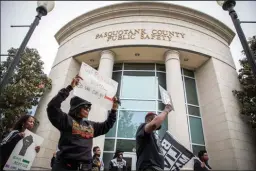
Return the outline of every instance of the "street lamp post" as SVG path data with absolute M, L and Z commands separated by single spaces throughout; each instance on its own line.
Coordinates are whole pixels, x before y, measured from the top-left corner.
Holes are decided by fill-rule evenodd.
M 234 9 L 234 8 L 236 4 L 235 0 L 228 0 L 224 1 L 217 1 L 217 2 L 225 11 L 229 11 L 229 14 L 231 17 L 236 30 L 239 38 L 242 45 L 248 61 L 251 66 L 252 70 L 254 74 L 255 77 L 256 75 L 256 63 L 255 58 L 252 53 L 250 49 L 243 31 L 241 27 L 241 23 L 235 10 Z M 246 23 L 248 23 L 247 21 Z
M 52 11 L 55 5 L 54 1 L 38 1 L 37 4 L 38 7 L 36 8 L 37 14 L 27 33 L 18 50 L 13 60 L 8 68 L 6 73 L 1 81 L 0 86 L 0 93 L 8 83 L 9 79 L 12 75 L 15 68 L 19 62 L 21 57 L 21 52 L 22 54 L 31 36 L 39 22 L 42 16 L 46 16 L 50 11 Z

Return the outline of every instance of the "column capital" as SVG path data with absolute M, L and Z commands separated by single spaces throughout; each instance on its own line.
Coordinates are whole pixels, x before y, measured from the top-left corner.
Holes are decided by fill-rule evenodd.
M 101 56 L 105 54 L 109 54 L 113 57 L 115 57 L 115 53 L 113 51 L 109 50 L 105 50 L 101 51 Z
M 170 50 L 166 51 L 164 55 L 165 59 L 165 63 L 166 62 L 169 60 L 174 59 L 179 60 L 180 56 L 180 52 L 176 50 Z

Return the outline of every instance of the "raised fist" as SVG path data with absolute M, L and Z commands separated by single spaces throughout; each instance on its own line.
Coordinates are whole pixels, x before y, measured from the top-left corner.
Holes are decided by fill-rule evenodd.
M 24 138 L 23 139 L 23 145 L 19 153 L 19 155 L 24 156 L 29 146 L 33 143 L 33 139 L 32 135 L 30 135 Z
M 76 75 L 75 79 L 74 77 L 71 83 L 71 85 L 73 88 L 78 85 L 79 81 L 84 79 L 81 79 L 83 78 L 78 75 Z
M 173 109 L 174 108 L 170 105 L 168 103 L 165 107 L 164 111 L 168 113 L 172 111 Z
M 119 106 L 120 104 L 121 106 L 121 104 L 120 100 L 116 97 L 114 97 L 113 100 L 113 104 L 112 108 L 113 110 L 117 110 Z

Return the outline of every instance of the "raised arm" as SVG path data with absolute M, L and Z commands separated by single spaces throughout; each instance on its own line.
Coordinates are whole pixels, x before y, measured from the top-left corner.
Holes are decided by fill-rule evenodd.
M 48 104 L 47 111 L 48 117 L 50 121 L 57 129 L 62 130 L 66 128 L 68 124 L 68 118 L 67 114 L 62 111 L 61 108 L 61 104 L 69 95 L 70 91 L 72 91 L 74 86 L 75 87 L 78 83 L 80 78 L 78 77 L 80 76 L 77 76 L 72 80 L 71 85 L 70 85 L 65 88 L 61 89 L 58 93 Z
M 116 110 L 113 110 L 109 111 L 108 117 L 106 121 L 102 122 L 91 122 L 93 123 L 94 131 L 94 137 L 95 137 L 106 134 L 113 126 L 116 121 Z
M 144 129 L 146 133 L 151 133 L 155 130 L 160 127 L 163 122 L 170 111 L 173 110 L 172 106 L 170 105 L 166 105 L 164 111 L 160 114 L 156 116 L 153 120 L 145 125 Z
M 115 96 L 113 100 L 114 101 L 113 104 L 112 108 L 109 112 L 107 120 L 103 122 L 91 122 L 93 123 L 94 131 L 94 137 L 96 137 L 107 133 L 113 126 L 116 121 L 116 112 L 118 108 L 120 102 L 119 101 Z

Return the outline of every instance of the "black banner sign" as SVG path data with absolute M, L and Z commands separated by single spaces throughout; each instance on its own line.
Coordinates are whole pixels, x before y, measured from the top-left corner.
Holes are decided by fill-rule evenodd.
M 161 145 L 163 150 L 165 161 L 165 166 L 164 170 L 179 170 L 179 168 L 181 168 L 186 164 L 193 158 L 195 157 L 194 154 L 187 149 L 173 138 L 171 134 L 167 131 L 164 136 L 161 142 Z

